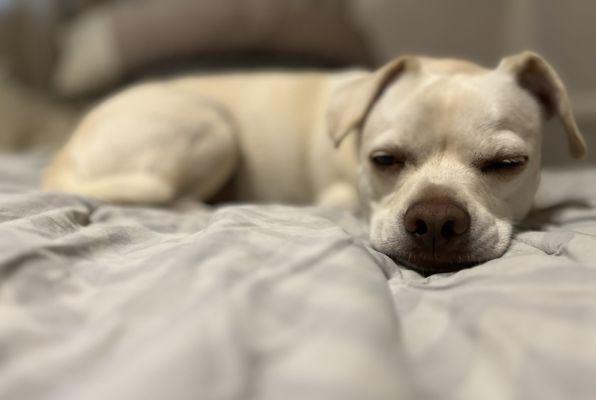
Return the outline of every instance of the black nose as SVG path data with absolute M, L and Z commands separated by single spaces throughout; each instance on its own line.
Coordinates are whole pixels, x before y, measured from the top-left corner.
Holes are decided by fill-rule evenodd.
M 463 207 L 450 200 L 426 200 L 413 204 L 406 212 L 404 218 L 404 226 L 406 231 L 424 250 L 435 254 L 449 249 L 457 239 L 467 234 L 470 228 L 470 215 Z

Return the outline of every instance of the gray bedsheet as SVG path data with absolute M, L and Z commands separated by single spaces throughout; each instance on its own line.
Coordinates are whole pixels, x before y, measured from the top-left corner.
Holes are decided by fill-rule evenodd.
M 596 169 L 545 172 L 539 210 L 529 219 L 505 256 L 469 270 L 426 277 L 400 267 L 368 246 L 364 226 L 351 215 L 330 209 L 256 205 L 225 206 L 182 214 L 162 209 L 118 207 L 71 195 L 42 193 L 34 189 L 43 156 L 0 156 L 0 400 L 52 399 L 391 399 L 595 399 L 596 391 Z

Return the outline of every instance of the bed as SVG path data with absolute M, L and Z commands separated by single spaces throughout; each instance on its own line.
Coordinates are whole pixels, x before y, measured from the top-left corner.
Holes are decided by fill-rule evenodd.
M 545 171 L 537 209 L 520 228 L 509 251 L 502 257 L 471 269 L 425 277 L 401 267 L 369 246 L 364 223 L 348 213 L 327 208 L 272 205 L 224 205 L 177 213 L 168 209 L 116 206 L 73 195 L 39 192 L 36 184 L 47 157 L 41 154 L 0 155 L 0 400 L 57 399 L 389 399 L 596 399 L 596 168 Z

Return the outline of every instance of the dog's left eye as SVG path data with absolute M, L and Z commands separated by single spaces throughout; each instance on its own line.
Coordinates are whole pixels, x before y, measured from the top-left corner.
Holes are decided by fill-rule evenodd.
M 403 161 L 391 154 L 382 152 L 373 153 L 370 157 L 372 163 L 376 166 L 382 168 L 386 168 L 403 164 Z
M 528 160 L 528 156 L 517 156 L 513 157 L 490 160 L 482 163 L 480 167 L 481 171 L 487 174 L 494 173 L 498 173 L 515 172 L 519 170 L 526 164 Z

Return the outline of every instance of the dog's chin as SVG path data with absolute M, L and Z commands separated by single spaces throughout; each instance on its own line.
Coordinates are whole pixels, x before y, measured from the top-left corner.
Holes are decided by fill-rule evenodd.
M 451 273 L 470 268 L 489 260 L 491 258 L 474 259 L 467 256 L 461 256 L 445 258 L 439 258 L 428 256 L 410 255 L 412 256 L 403 256 L 399 254 L 394 254 L 390 257 L 399 264 L 409 269 L 411 269 L 425 276 L 428 276 L 439 273 Z

